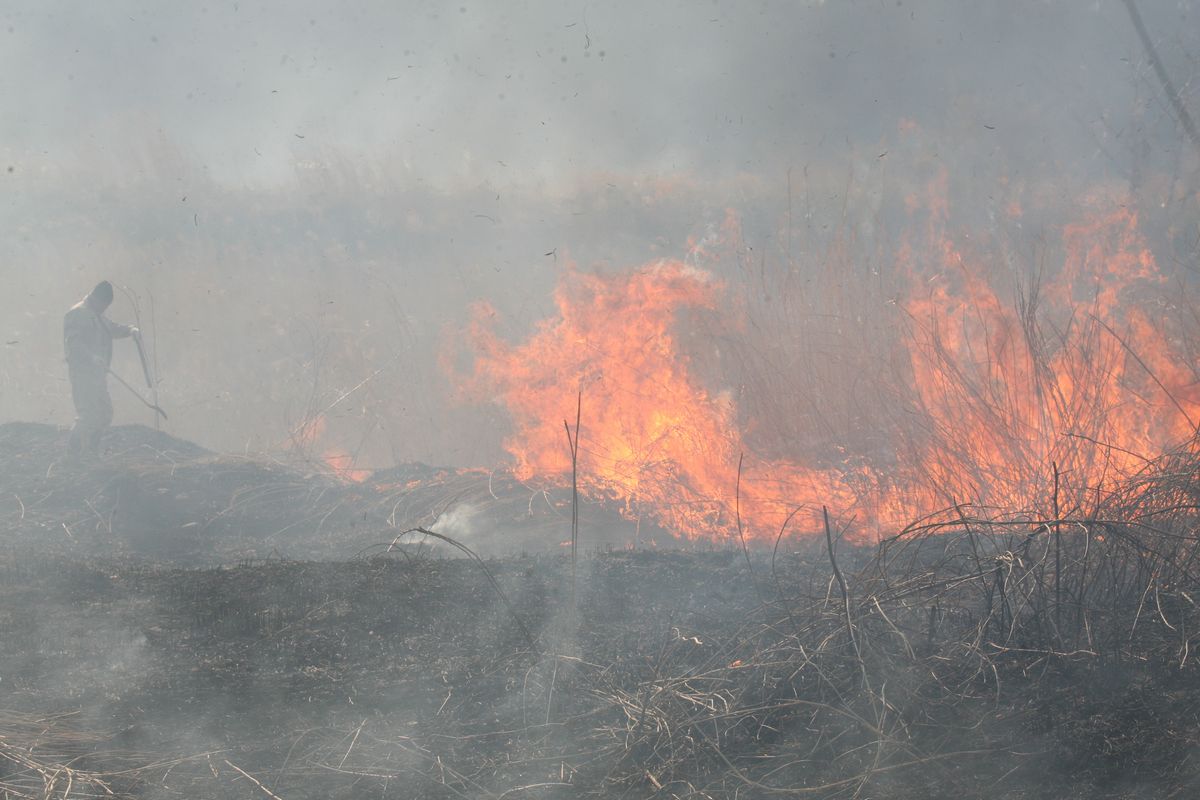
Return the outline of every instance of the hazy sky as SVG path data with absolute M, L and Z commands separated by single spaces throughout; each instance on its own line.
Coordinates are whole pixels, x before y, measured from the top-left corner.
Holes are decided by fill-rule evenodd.
M 260 184 L 286 180 L 301 162 L 335 150 L 354 161 L 387 162 L 435 184 L 543 181 L 559 187 L 596 171 L 768 171 L 834 148 L 883 141 L 902 118 L 1020 150 L 1023 141 L 1056 151 L 1080 146 L 1076 135 L 1108 116 L 1107 126 L 1120 131 L 1141 52 L 1120 2 L 784 2 L 383 2 L 92 3 L 15 0 L 0 15 L 3 49 L 1 143 L 11 161 L 108 161 L 116 169 L 136 169 L 138 150 L 164 140 L 222 182 Z M 1195 70 L 1179 50 L 1185 26 L 1200 27 L 1191 2 L 1152 2 L 1143 11 L 1172 67 Z M 1031 103 L 1051 111 L 1031 130 L 1023 113 Z

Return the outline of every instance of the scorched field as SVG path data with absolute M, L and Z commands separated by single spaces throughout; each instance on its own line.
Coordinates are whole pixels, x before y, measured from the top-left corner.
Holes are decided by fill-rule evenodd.
M 1096 513 L 1038 521 L 983 517 L 967 506 L 925 520 L 876 545 L 847 544 L 835 523 L 818 535 L 764 545 L 667 545 L 661 534 L 638 530 L 599 503 L 582 506 L 577 558 L 547 532 L 570 536 L 570 496 L 532 490 L 509 478 L 416 468 L 357 484 L 280 463 L 215 455 L 146 428 L 114 428 L 102 462 L 75 466 L 62 461 L 62 432 L 43 425 L 0 426 L 4 550 L 0 568 L 0 787 L 8 798 L 125 797 L 405 798 L 1088 797 L 1190 797 L 1200 784 L 1195 748 L 1200 737 L 1194 520 L 1198 460 L 1190 449 L 1165 456 Z M 451 536 L 444 515 L 475 497 L 471 540 Z M 494 535 L 524 527 L 530 538 L 499 548 Z

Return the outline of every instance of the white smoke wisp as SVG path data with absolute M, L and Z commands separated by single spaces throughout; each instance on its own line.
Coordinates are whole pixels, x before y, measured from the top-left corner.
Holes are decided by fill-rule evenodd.
M 459 503 L 443 511 L 429 528 L 433 532 L 441 534 L 470 547 L 474 541 L 478 541 L 481 531 L 479 523 L 480 508 L 470 503 Z M 434 541 L 429 544 L 436 546 L 449 546 L 442 543 Z

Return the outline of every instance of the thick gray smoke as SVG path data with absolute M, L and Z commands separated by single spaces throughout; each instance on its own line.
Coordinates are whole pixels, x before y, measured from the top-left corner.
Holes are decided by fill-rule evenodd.
M 102 277 L 121 285 L 112 317 L 141 323 L 152 344 L 172 432 L 224 451 L 286 447 L 304 420 L 324 411 L 328 430 L 308 447 L 348 450 L 368 467 L 412 460 L 451 464 L 496 463 L 506 422 L 500 412 L 459 406 L 438 360 L 473 301 L 486 298 L 505 316 L 501 332 L 516 337 L 550 311 L 554 281 L 569 258 L 588 268 L 621 270 L 658 256 L 686 257 L 689 243 L 732 209 L 742 216 L 752 263 L 805 265 L 821 234 L 846 220 L 877 237 L 883 209 L 943 168 L 952 174 L 955 214 L 982 225 L 1013 200 L 1071 207 L 1093 182 L 1127 182 L 1142 202 L 1175 200 L 1181 190 L 1160 177 L 1194 174 L 1197 165 L 1121 3 L 804 2 L 358 3 L 348 10 L 325 3 L 91 4 L 16 1 L 0 12 L 0 229 L 0 418 L 69 424 L 71 411 L 60 349 L 61 313 Z M 1142 15 L 1186 107 L 1197 109 L 1197 8 L 1194 2 L 1143 3 Z M 151 420 L 145 409 L 114 386 L 118 422 Z M 118 354 L 117 371 L 134 378 L 141 371 L 128 347 Z M 1167 221 L 1165 241 L 1189 241 Z

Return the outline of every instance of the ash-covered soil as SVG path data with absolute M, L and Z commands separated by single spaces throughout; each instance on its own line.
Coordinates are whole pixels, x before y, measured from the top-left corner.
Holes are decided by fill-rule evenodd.
M 979 542 L 963 578 L 947 571 L 961 556 L 934 540 L 888 563 L 907 560 L 904 576 L 879 571 L 876 549 L 840 547 L 836 560 L 848 582 L 843 596 L 824 540 L 787 541 L 776 551 L 743 553 L 739 548 L 616 549 L 586 527 L 577 564 L 563 553 L 559 496 L 541 495 L 546 517 L 528 500 L 535 492 L 493 476 L 414 468 L 351 487 L 319 473 L 265 461 L 218 456 L 142 428 L 116 429 L 100 464 L 71 465 L 61 461 L 61 432 L 39 426 L 0 425 L 0 789 L 9 797 L 272 798 L 748 798 L 777 796 L 887 798 L 1183 798 L 1200 792 L 1200 686 L 1188 632 L 1200 621 L 1179 584 L 1130 595 L 1130 619 L 1080 613 L 1082 638 L 1047 648 L 1034 626 L 1061 614 L 1041 615 L 1036 591 L 1020 606 L 1024 575 L 989 569 L 978 581 Z M 433 521 L 464 502 L 465 489 L 447 503 L 446 488 L 475 487 L 474 545 L 494 553 L 477 561 L 439 543 L 407 538 L 393 545 L 385 532 Z M 1025 550 L 996 538 L 988 565 L 1035 559 L 1037 543 L 1022 531 Z M 494 542 L 528 524 L 506 554 Z M 387 517 L 405 503 L 412 518 Z
M 663 706 L 655 693 L 672 693 L 700 706 L 730 700 L 711 680 L 759 683 L 770 673 L 759 664 L 736 667 L 762 639 L 761 607 L 741 554 L 632 551 L 589 555 L 579 565 L 572 605 L 570 564 L 561 557 L 513 557 L 485 562 L 398 555 L 348 562 L 260 562 L 192 570 L 108 560 L 8 557 L 0 569 L 0 737 L 48 772 L 67 764 L 79 773 L 74 794 L 158 798 L 278 797 L 284 798 L 619 797 L 758 797 L 828 781 L 836 765 L 819 761 L 822 718 L 797 703 L 803 695 L 763 693 L 758 704 L 776 703 L 781 710 L 750 729 L 738 730 L 732 704 L 729 727 L 713 727 L 707 740 L 668 727 L 686 728 L 689 709 Z M 1198 786 L 1193 763 L 1200 695 L 1191 682 L 1148 683 L 1133 668 L 1102 673 L 1046 669 L 1035 675 L 1008 674 L 1002 695 L 976 698 L 912 743 L 930 747 L 928 762 L 881 773 L 863 797 L 1182 797 L 1180 789 Z M 41 798 L 45 776 L 5 758 L 0 747 L 0 786 Z M 780 764 L 774 791 L 758 791 L 731 771 L 730 762 L 749 768 L 766 760 Z M 844 782 L 805 796 L 853 796 Z M 919 709 L 896 707 L 894 713 L 919 726 Z M 827 726 L 829 739 L 854 736 L 845 724 Z M 817 567 L 793 560 L 787 579 Z M 487 567 L 511 605 L 501 601 L 482 568 Z M 939 760 L 939 747 L 963 753 Z M 929 654 L 931 670 L 946 656 Z M 897 668 L 897 684 L 913 678 Z
M 663 654 L 711 650 L 707 630 L 735 628 L 754 602 L 732 554 L 611 553 L 584 560 L 576 580 L 577 614 L 571 603 L 569 564 L 559 557 L 516 557 L 484 563 L 401 554 L 349 562 L 257 562 L 210 569 L 184 569 L 101 560 L 15 557 L 0 566 L 0 708 L 15 720 L 50 719 L 31 750 L 49 762 L 68 761 L 81 770 L 111 771 L 114 764 L 137 772 L 109 779 L 115 790 L 142 797 L 254 796 L 232 764 L 258 777 L 282 798 L 490 796 L 526 783 L 560 783 L 558 795 L 543 789 L 532 796 L 568 796 L 604 783 L 587 754 L 598 726 L 619 726 L 611 711 L 599 715 L 596 695 L 652 675 Z M 512 608 L 499 596 L 486 575 L 490 573 Z M 75 734 L 88 734 L 84 747 L 73 742 Z
M 285 462 L 264 457 L 217 454 L 141 425 L 118 426 L 106 433 L 100 460 L 81 462 L 67 458 L 65 430 L 42 424 L 0 423 L 0 522 L 5 528 L 7 541 L 74 554 L 124 555 L 200 565 L 225 563 L 241 558 L 346 559 L 385 549 L 404 531 L 419 525 L 450 536 L 483 554 L 552 550 L 570 539 L 571 495 L 567 489 L 523 484 L 503 471 L 463 470 L 409 464 L 375 472 L 363 482 L 340 480 L 320 459 L 294 454 Z M 581 533 L 593 547 L 673 542 L 653 525 L 624 519 L 614 506 L 586 503 L 581 516 Z

